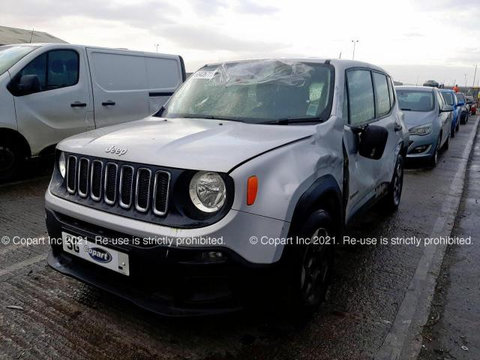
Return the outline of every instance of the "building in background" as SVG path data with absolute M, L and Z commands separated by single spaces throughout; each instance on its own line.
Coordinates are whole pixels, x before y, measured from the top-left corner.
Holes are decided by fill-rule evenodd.
M 23 43 L 65 43 L 67 42 L 49 34 L 45 32 L 36 31 L 32 29 L 28 30 L 10 27 L 0 26 L 0 45 L 14 44 Z

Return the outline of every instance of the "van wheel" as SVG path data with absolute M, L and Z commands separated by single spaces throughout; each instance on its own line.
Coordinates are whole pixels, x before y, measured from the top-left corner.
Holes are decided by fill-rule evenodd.
M 318 239 L 317 243 L 303 244 L 294 244 L 292 250 L 293 255 L 290 260 L 289 271 L 289 312 L 297 318 L 312 315 L 323 301 L 327 292 L 331 279 L 333 264 L 334 251 L 333 246 L 333 237 L 334 235 L 332 218 L 326 210 L 316 210 L 308 219 L 299 233 L 298 238 Z
M 460 121 L 457 121 L 456 130 L 457 133 L 460 129 Z
M 382 199 L 381 204 L 383 209 L 389 212 L 392 212 L 397 210 L 399 206 L 403 187 L 404 167 L 404 159 L 402 155 L 399 155 L 395 167 L 394 172 L 391 183 L 389 184 L 388 191 L 384 198 Z
M 22 160 L 21 153 L 17 147 L 9 141 L 5 140 L 4 142 L 0 143 L 0 182 L 4 182 L 13 179 L 17 173 L 20 167 Z

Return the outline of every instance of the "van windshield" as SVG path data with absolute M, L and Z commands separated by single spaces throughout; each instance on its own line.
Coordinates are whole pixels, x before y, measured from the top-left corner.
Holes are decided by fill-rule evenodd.
M 8 46 L 0 46 L 0 76 L 4 73 L 12 66 L 16 63 L 22 58 L 36 48 L 35 46 L 12 46 L 6 45 Z
M 434 107 L 434 100 L 433 93 L 428 91 L 407 90 L 397 88 L 396 92 L 401 110 L 408 111 L 412 111 L 425 112 L 432 111 Z
M 333 67 L 327 64 L 281 60 L 259 60 L 246 62 L 230 63 L 204 67 L 192 75 L 174 95 L 169 102 L 163 116 L 168 118 L 183 117 L 234 120 L 252 123 L 266 123 L 284 120 L 304 122 L 320 122 L 329 118 L 333 94 Z

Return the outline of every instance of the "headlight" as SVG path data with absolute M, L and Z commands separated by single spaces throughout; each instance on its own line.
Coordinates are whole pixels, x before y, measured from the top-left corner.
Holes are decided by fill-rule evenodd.
M 409 130 L 410 135 L 415 135 L 422 136 L 427 135 L 431 133 L 432 129 L 431 125 L 423 125 L 415 127 L 414 127 Z
M 66 169 L 66 161 L 64 152 L 61 152 L 59 157 L 58 160 L 58 168 L 63 179 L 64 177 L 65 179 Z
M 221 209 L 225 202 L 226 198 L 226 188 L 225 183 L 221 176 L 214 172 L 208 172 L 202 171 L 197 173 L 196 173 L 190 181 L 189 190 L 190 197 L 194 205 L 200 210 L 207 213 L 212 213 Z

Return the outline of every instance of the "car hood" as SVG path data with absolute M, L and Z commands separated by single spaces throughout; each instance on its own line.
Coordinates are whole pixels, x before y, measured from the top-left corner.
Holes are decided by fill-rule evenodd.
M 91 131 L 71 137 L 63 141 L 58 146 L 58 150 L 105 158 L 170 167 L 198 170 L 206 170 L 222 172 L 227 172 L 237 165 L 255 156 L 275 148 L 315 134 L 315 126 L 258 125 L 239 122 L 204 119 L 167 119 L 155 117 L 151 117 L 143 120 L 112 126 Z M 119 150 L 116 154 L 112 147 Z
M 404 120 L 409 130 L 413 127 L 429 123 L 432 123 L 435 117 L 435 111 L 424 112 L 412 111 L 407 111 L 403 111 L 404 116 Z

